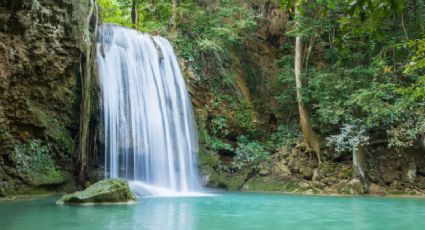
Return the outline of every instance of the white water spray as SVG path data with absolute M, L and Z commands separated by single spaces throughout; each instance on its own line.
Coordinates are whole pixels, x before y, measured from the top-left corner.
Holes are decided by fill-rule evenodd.
M 197 166 L 198 141 L 191 103 L 175 54 L 171 45 L 165 38 L 146 35 L 136 31 L 115 25 L 107 24 L 100 28 L 97 49 L 102 95 L 102 103 L 105 144 L 105 175 L 109 178 L 124 178 L 131 181 L 132 186 L 136 193 L 156 195 L 173 195 L 192 194 L 201 190 Z

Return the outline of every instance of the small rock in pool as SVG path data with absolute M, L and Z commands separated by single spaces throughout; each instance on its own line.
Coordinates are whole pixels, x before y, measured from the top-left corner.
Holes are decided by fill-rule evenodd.
M 57 201 L 57 204 L 85 204 L 108 203 L 134 203 L 136 200 L 136 196 L 131 190 L 127 181 L 122 179 L 107 179 L 98 182 L 90 186 L 84 190 L 65 195 Z

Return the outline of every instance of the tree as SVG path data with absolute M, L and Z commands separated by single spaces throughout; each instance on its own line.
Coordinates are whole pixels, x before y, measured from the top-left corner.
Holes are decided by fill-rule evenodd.
M 302 78 L 301 80 L 302 72 L 302 65 L 303 43 L 301 35 L 297 33 L 296 37 L 295 52 L 295 60 L 294 67 L 296 87 L 297 100 L 299 112 L 301 128 L 304 136 L 304 140 L 307 146 L 307 151 L 315 151 L 319 165 L 322 161 L 320 147 L 321 143 L 321 139 L 317 133 L 313 129 L 309 111 L 303 100 L 303 94 L 302 96 L 303 87 Z M 283 6 L 295 9 L 295 16 L 296 18 L 301 16 L 301 10 L 302 0 L 286 1 L 284 0 L 280 2 L 284 5 Z M 300 28 L 300 23 L 297 21 L 295 25 L 296 29 Z
M 133 28 L 136 29 L 138 28 L 138 17 L 137 4 L 137 0 L 132 0 L 131 13 L 131 19 Z

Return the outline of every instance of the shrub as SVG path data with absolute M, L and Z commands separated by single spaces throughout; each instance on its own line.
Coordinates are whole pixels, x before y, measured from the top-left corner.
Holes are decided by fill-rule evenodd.
M 219 136 L 224 137 L 229 134 L 228 126 L 228 122 L 225 116 L 220 115 L 215 117 L 211 120 L 211 133 L 215 136 Z
M 237 147 L 236 151 L 236 155 L 233 160 L 232 166 L 236 169 L 238 170 L 245 166 L 250 165 L 254 165 L 254 169 L 255 167 L 254 163 L 260 163 L 258 162 L 269 160 L 270 158 L 270 153 L 267 151 L 265 149 L 260 142 L 254 141 L 250 141 L 244 136 L 240 136 L 238 139 Z
M 333 135 L 327 138 L 328 142 L 327 145 L 334 147 L 336 151 L 336 156 L 334 157 L 339 157 L 341 153 L 346 152 L 355 152 L 360 145 L 368 144 L 369 138 L 364 127 L 359 127 L 352 125 L 346 124 L 341 128 L 341 132 L 337 135 Z

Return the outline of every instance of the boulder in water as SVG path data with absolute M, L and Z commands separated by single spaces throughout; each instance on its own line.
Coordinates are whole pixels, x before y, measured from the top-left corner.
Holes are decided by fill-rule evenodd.
M 90 186 L 84 190 L 65 195 L 57 201 L 57 204 L 80 204 L 103 203 L 134 203 L 136 200 L 136 196 L 131 190 L 127 181 L 122 179 L 107 179 L 98 182 Z

